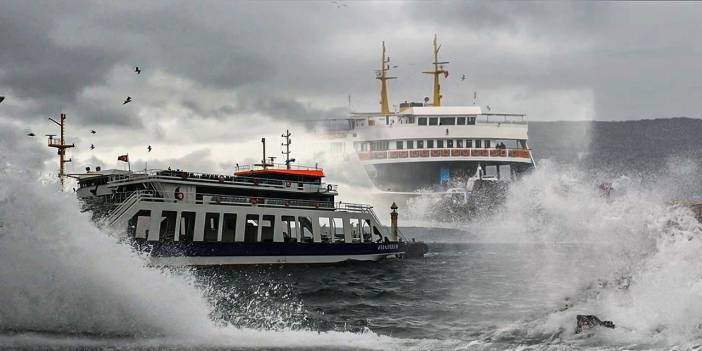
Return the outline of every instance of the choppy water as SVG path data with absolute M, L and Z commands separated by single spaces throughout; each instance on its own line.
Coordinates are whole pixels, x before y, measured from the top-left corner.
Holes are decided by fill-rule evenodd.
M 671 205 L 669 200 L 692 197 L 701 190 L 696 163 L 673 163 L 665 176 L 643 183 L 630 177 L 615 177 L 615 196 L 611 199 L 602 198 L 596 188 L 602 177 L 545 163 L 534 173 L 513 186 L 503 209 L 484 219 L 468 223 L 440 223 L 455 229 L 408 228 L 406 234 L 430 241 L 431 254 L 423 260 L 354 264 L 323 267 L 265 267 L 171 271 L 145 267 L 141 258 L 90 222 L 89 214 L 80 212 L 72 193 L 56 193 L 54 184 L 42 185 L 25 165 L 0 153 L 0 295 L 0 347 L 52 348 L 107 347 L 140 349 L 155 347 L 218 349 L 456 349 L 671 348 L 694 348 L 701 342 L 702 308 L 702 228 L 687 208 Z M 594 314 L 614 321 L 618 328 L 574 335 L 576 313 Z

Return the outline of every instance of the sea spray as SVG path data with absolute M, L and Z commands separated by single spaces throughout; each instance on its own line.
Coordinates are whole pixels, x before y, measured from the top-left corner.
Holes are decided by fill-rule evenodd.
M 479 236 L 478 241 L 540 244 L 547 249 L 542 255 L 542 276 L 534 279 L 548 280 L 550 271 L 570 269 L 572 276 L 558 283 L 571 288 L 551 313 L 496 332 L 487 337 L 491 340 L 536 338 L 542 340 L 573 339 L 591 346 L 639 344 L 662 346 L 684 345 L 698 341 L 702 336 L 702 261 L 698 258 L 702 247 L 702 228 L 689 208 L 674 203 L 683 196 L 693 196 L 700 193 L 696 164 L 677 160 L 669 163 L 669 169 L 644 179 L 633 176 L 611 176 L 604 179 L 613 183 L 614 191 L 608 195 L 597 188 L 603 177 L 572 168 L 561 168 L 556 163 L 542 162 L 536 171 L 512 185 L 505 206 L 490 219 L 468 223 L 469 231 Z M 597 338 L 584 341 L 573 334 L 576 314 L 594 314 L 614 321 L 618 329 L 600 331 Z M 549 248 L 559 245 L 577 245 L 579 250 L 566 259 L 549 255 Z
M 49 155 L 37 143 L 22 138 L 17 125 L 0 120 L 0 213 L 0 300 L 0 347 L 26 347 L 35 348 L 58 347 L 196 347 L 279 348 L 283 347 L 373 349 L 397 349 L 427 345 L 455 345 L 454 341 L 404 340 L 378 335 L 368 330 L 361 333 L 337 332 L 318 332 L 314 330 L 292 330 L 276 323 L 260 323 L 276 330 L 240 328 L 218 319 L 218 315 L 203 294 L 202 287 L 210 292 L 225 288 L 197 282 L 189 271 L 168 271 L 145 266 L 145 260 L 128 245 L 107 234 L 91 221 L 89 213 L 81 213 L 75 194 L 59 192 L 57 183 L 44 178 L 43 166 Z M 25 150 L 19 154 L 8 152 L 18 148 Z M 271 318 L 260 314 L 259 318 Z

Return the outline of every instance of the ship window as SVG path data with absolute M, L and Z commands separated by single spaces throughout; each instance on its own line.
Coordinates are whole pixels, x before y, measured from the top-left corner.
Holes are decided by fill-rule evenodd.
M 162 211 L 162 220 L 160 226 L 159 240 L 164 241 L 170 241 L 168 242 L 174 241 L 175 235 L 175 231 L 177 212 L 175 211 Z
M 444 117 L 440 118 L 440 125 L 455 125 L 456 122 L 454 117 Z
M 222 242 L 234 242 L 235 238 L 236 228 L 236 224 L 237 214 L 225 213 L 223 217 Z
M 261 242 L 273 242 L 274 236 L 274 229 L 275 215 L 263 215 L 261 223 Z
M 196 212 L 185 212 L 185 211 L 181 213 L 181 221 L 180 226 L 179 241 L 188 242 L 192 242 L 193 240 L 195 224 Z
M 474 117 L 468 117 L 467 122 L 468 125 L 475 125 L 476 123 L 476 117 L 472 116 Z
M 473 143 L 472 139 L 466 139 L 466 148 L 471 148 L 473 147 Z
M 318 219 L 321 232 L 321 240 L 323 243 L 327 243 L 331 241 L 331 229 L 332 227 L 330 223 L 330 219 L 328 218 L 320 217 Z
M 402 141 L 396 141 L 396 149 L 400 150 L 404 148 L 404 142 Z
M 427 118 L 425 117 L 419 117 L 418 120 L 418 125 L 422 125 L 423 126 L 427 125 Z
M 301 242 L 309 243 L 313 242 L 313 232 L 311 219 L 308 217 L 299 216 L 301 217 L 298 217 L 300 227 L 301 237 L 302 235 Z
M 438 141 L 437 139 L 437 148 L 443 148 L 444 146 L 444 140 L 439 139 Z
M 382 242 L 384 238 L 383 239 L 383 235 L 380 232 L 376 226 L 373 226 L 373 233 L 379 237 L 378 241 L 380 241 Z
M 483 147 L 481 145 L 481 141 L 480 139 L 476 139 L 475 142 L 475 148 L 479 148 Z
M 427 140 L 427 148 L 434 148 L 434 140 Z
M 204 238 L 204 242 L 214 242 L 218 241 L 219 214 L 220 213 L 206 213 L 205 217 Z
M 383 151 L 388 150 L 389 146 L 389 141 L 375 141 L 371 143 L 371 151 Z
M 294 242 L 298 241 L 298 228 L 297 223 L 294 216 L 281 216 L 281 220 L 283 223 L 284 228 L 283 229 L 283 236 L 284 242 Z
M 457 117 L 457 125 L 465 125 L 466 123 L 466 117 Z
M 491 140 L 485 140 L 485 148 L 490 148 L 491 146 Z
M 337 243 L 343 243 L 345 242 L 345 238 L 343 226 L 343 220 L 340 218 L 333 218 L 332 221 L 334 237 L 334 242 Z
M 361 225 L 362 225 L 361 229 L 362 237 L 364 242 L 373 242 L 372 235 L 370 221 L 369 219 L 364 219 L 366 220 L 362 220 Z
M 258 229 L 259 223 L 259 215 L 250 214 L 246 216 L 246 221 L 244 237 L 244 242 L 257 242 Z
M 141 238 L 147 238 L 148 234 L 148 230 L 150 225 L 150 220 L 151 210 L 141 210 L 128 221 L 128 234 L 130 237 Z
M 361 227 L 360 220 L 356 218 L 351 218 L 350 221 L 351 230 L 352 234 L 352 242 L 355 243 L 361 243 Z
M 417 148 L 419 149 L 423 149 L 424 147 L 424 140 L 417 140 Z
M 406 141 L 407 145 L 407 149 L 414 149 L 414 141 L 412 140 L 408 140 Z
M 447 140 L 446 143 L 446 147 L 448 148 L 452 148 L 454 147 L 454 143 L 453 140 Z
M 433 125 L 434 126 L 438 124 L 438 118 L 434 117 L 435 118 L 429 118 L 429 125 Z
M 456 147 L 459 148 L 463 148 L 463 141 L 462 139 L 458 139 L 457 141 L 456 139 Z

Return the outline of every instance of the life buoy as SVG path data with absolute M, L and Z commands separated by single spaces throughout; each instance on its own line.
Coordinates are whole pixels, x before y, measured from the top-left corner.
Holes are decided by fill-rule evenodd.
M 177 200 L 183 200 L 184 198 L 184 194 L 181 192 L 176 192 L 174 195 Z
M 255 205 L 259 203 L 260 203 L 259 199 L 258 199 L 255 197 L 251 197 L 250 199 L 250 203 L 253 205 Z
M 330 192 L 332 191 L 333 187 L 331 184 L 328 184 L 327 187 L 327 191 Z
M 223 175 L 219 175 L 218 180 L 221 184 L 222 183 L 225 181 L 225 177 Z

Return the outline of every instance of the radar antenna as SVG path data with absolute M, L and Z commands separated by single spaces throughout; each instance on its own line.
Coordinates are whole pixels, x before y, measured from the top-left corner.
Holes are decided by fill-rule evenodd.
M 60 123 L 51 118 L 47 118 L 52 122 L 56 124 L 60 127 L 60 139 L 53 138 L 57 135 L 47 134 L 48 138 L 48 147 L 58 148 L 59 162 L 59 171 L 58 175 L 60 182 L 61 191 L 64 191 L 65 167 L 65 163 L 71 162 L 72 159 L 65 159 L 66 149 L 75 147 L 75 144 L 65 144 L 65 125 L 66 115 L 62 113 L 60 115 Z
M 292 134 L 288 131 L 290 130 L 286 130 L 286 133 L 281 135 L 281 137 L 285 138 L 285 143 L 281 143 L 282 146 L 285 146 L 285 151 L 282 151 L 282 154 L 286 155 L 286 159 L 285 163 L 287 169 L 291 169 L 291 163 L 297 161 L 293 158 L 290 158 L 291 151 L 290 150 L 291 141 L 290 137 Z

